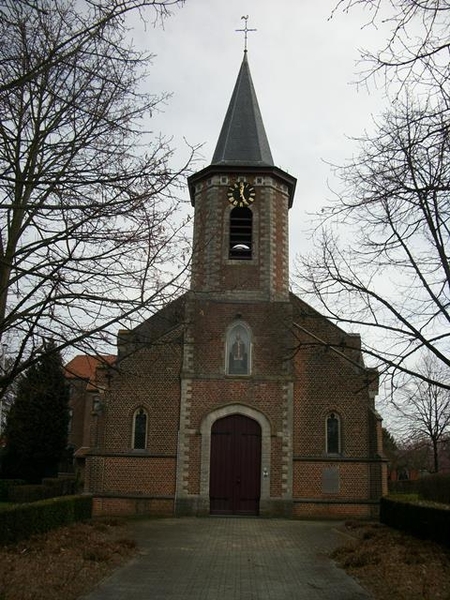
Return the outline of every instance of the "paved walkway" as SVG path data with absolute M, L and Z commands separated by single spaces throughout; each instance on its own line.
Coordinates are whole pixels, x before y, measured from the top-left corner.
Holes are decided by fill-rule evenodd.
M 326 556 L 330 551 L 345 541 L 344 535 L 337 530 L 338 524 L 331 522 L 310 522 L 275 519 L 206 517 L 136 521 L 133 526 L 140 551 L 139 555 L 108 578 L 83 600 L 323 600 L 368 600 L 370 596 Z

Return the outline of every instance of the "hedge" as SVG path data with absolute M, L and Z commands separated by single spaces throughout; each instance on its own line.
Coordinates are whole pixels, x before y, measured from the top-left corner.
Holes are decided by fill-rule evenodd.
M 52 498 L 59 495 L 53 493 L 51 488 L 38 484 L 26 484 L 18 486 L 12 487 L 9 489 L 8 500 L 15 503 L 30 503 L 45 499 Z
M 380 521 L 389 526 L 412 534 L 420 538 L 432 540 L 450 547 L 450 508 L 443 508 L 408 502 L 390 498 L 382 497 L 380 504 Z
M 419 493 L 419 480 L 399 480 L 395 481 L 388 481 L 388 486 L 389 492 L 394 494 L 398 493 L 403 494 L 410 494 Z
M 0 501 L 5 502 L 10 500 L 9 496 L 11 489 L 17 486 L 25 484 L 25 481 L 20 479 L 0 479 Z
M 51 488 L 55 496 L 71 495 L 75 495 L 77 491 L 78 482 L 74 476 L 69 476 L 65 477 L 61 477 L 49 478 L 45 478 L 41 480 L 43 485 Z
M 6 499 L 12 502 L 21 503 L 27 503 L 54 497 L 65 495 L 71 495 L 75 494 L 76 482 L 74 478 L 47 478 L 42 480 L 42 484 L 30 484 L 10 486 L 8 490 L 8 495 Z
M 421 498 L 432 501 L 450 504 L 450 475 L 434 474 L 423 478 L 418 481 L 418 491 Z
M 90 519 L 92 515 L 92 496 L 67 496 L 43 500 L 36 502 L 12 506 L 2 509 L 0 515 L 0 544 L 11 544 L 36 534 L 43 533 L 47 531 L 79 521 Z

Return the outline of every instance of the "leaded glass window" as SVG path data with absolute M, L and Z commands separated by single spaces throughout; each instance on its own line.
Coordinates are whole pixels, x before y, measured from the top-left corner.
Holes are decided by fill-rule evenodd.
M 340 421 L 338 416 L 334 413 L 330 413 L 327 417 L 326 422 L 326 438 L 327 454 L 340 454 Z
M 146 449 L 147 425 L 147 413 L 141 408 L 136 411 L 134 418 L 133 446 L 134 449 Z

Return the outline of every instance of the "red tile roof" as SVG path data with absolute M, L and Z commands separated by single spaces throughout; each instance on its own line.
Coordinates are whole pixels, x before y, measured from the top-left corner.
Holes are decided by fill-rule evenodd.
M 100 355 L 96 356 L 84 355 L 77 355 L 65 365 L 65 374 L 68 379 L 85 379 L 92 383 L 97 378 L 95 377 L 96 369 L 99 366 L 107 364 L 112 364 L 116 359 L 116 355 Z

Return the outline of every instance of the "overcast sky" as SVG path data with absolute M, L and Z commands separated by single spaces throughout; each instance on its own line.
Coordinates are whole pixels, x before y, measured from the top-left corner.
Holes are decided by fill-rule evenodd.
M 155 115 L 149 124 L 152 130 L 174 137 L 173 145 L 180 149 L 179 160 L 183 155 L 184 137 L 192 144 L 204 143 L 198 169 L 210 163 L 243 56 L 244 35 L 235 31 L 244 27 L 243 15 L 249 15 L 248 27 L 258 29 L 248 34 L 248 57 L 253 80 L 275 164 L 297 178 L 296 198 L 290 213 L 291 237 L 291 262 L 297 252 L 307 250 L 309 246 L 306 235 L 311 215 L 332 197 L 327 185 L 333 185 L 331 169 L 324 161 L 341 164 L 355 152 L 355 144 L 347 138 L 358 135 L 371 126 L 372 117 L 383 109 L 383 94 L 373 89 L 370 94 L 352 83 L 356 80 L 358 49 L 362 47 L 380 48 L 386 33 L 364 26 L 370 15 L 358 9 L 344 15 L 341 10 L 330 19 L 337 0 L 188 0 L 181 9 L 174 8 L 172 17 L 165 21 L 164 29 L 147 26 L 146 30 L 139 26 L 132 34 L 137 44 L 156 55 L 148 82 L 148 91 L 174 93 L 161 115 Z

